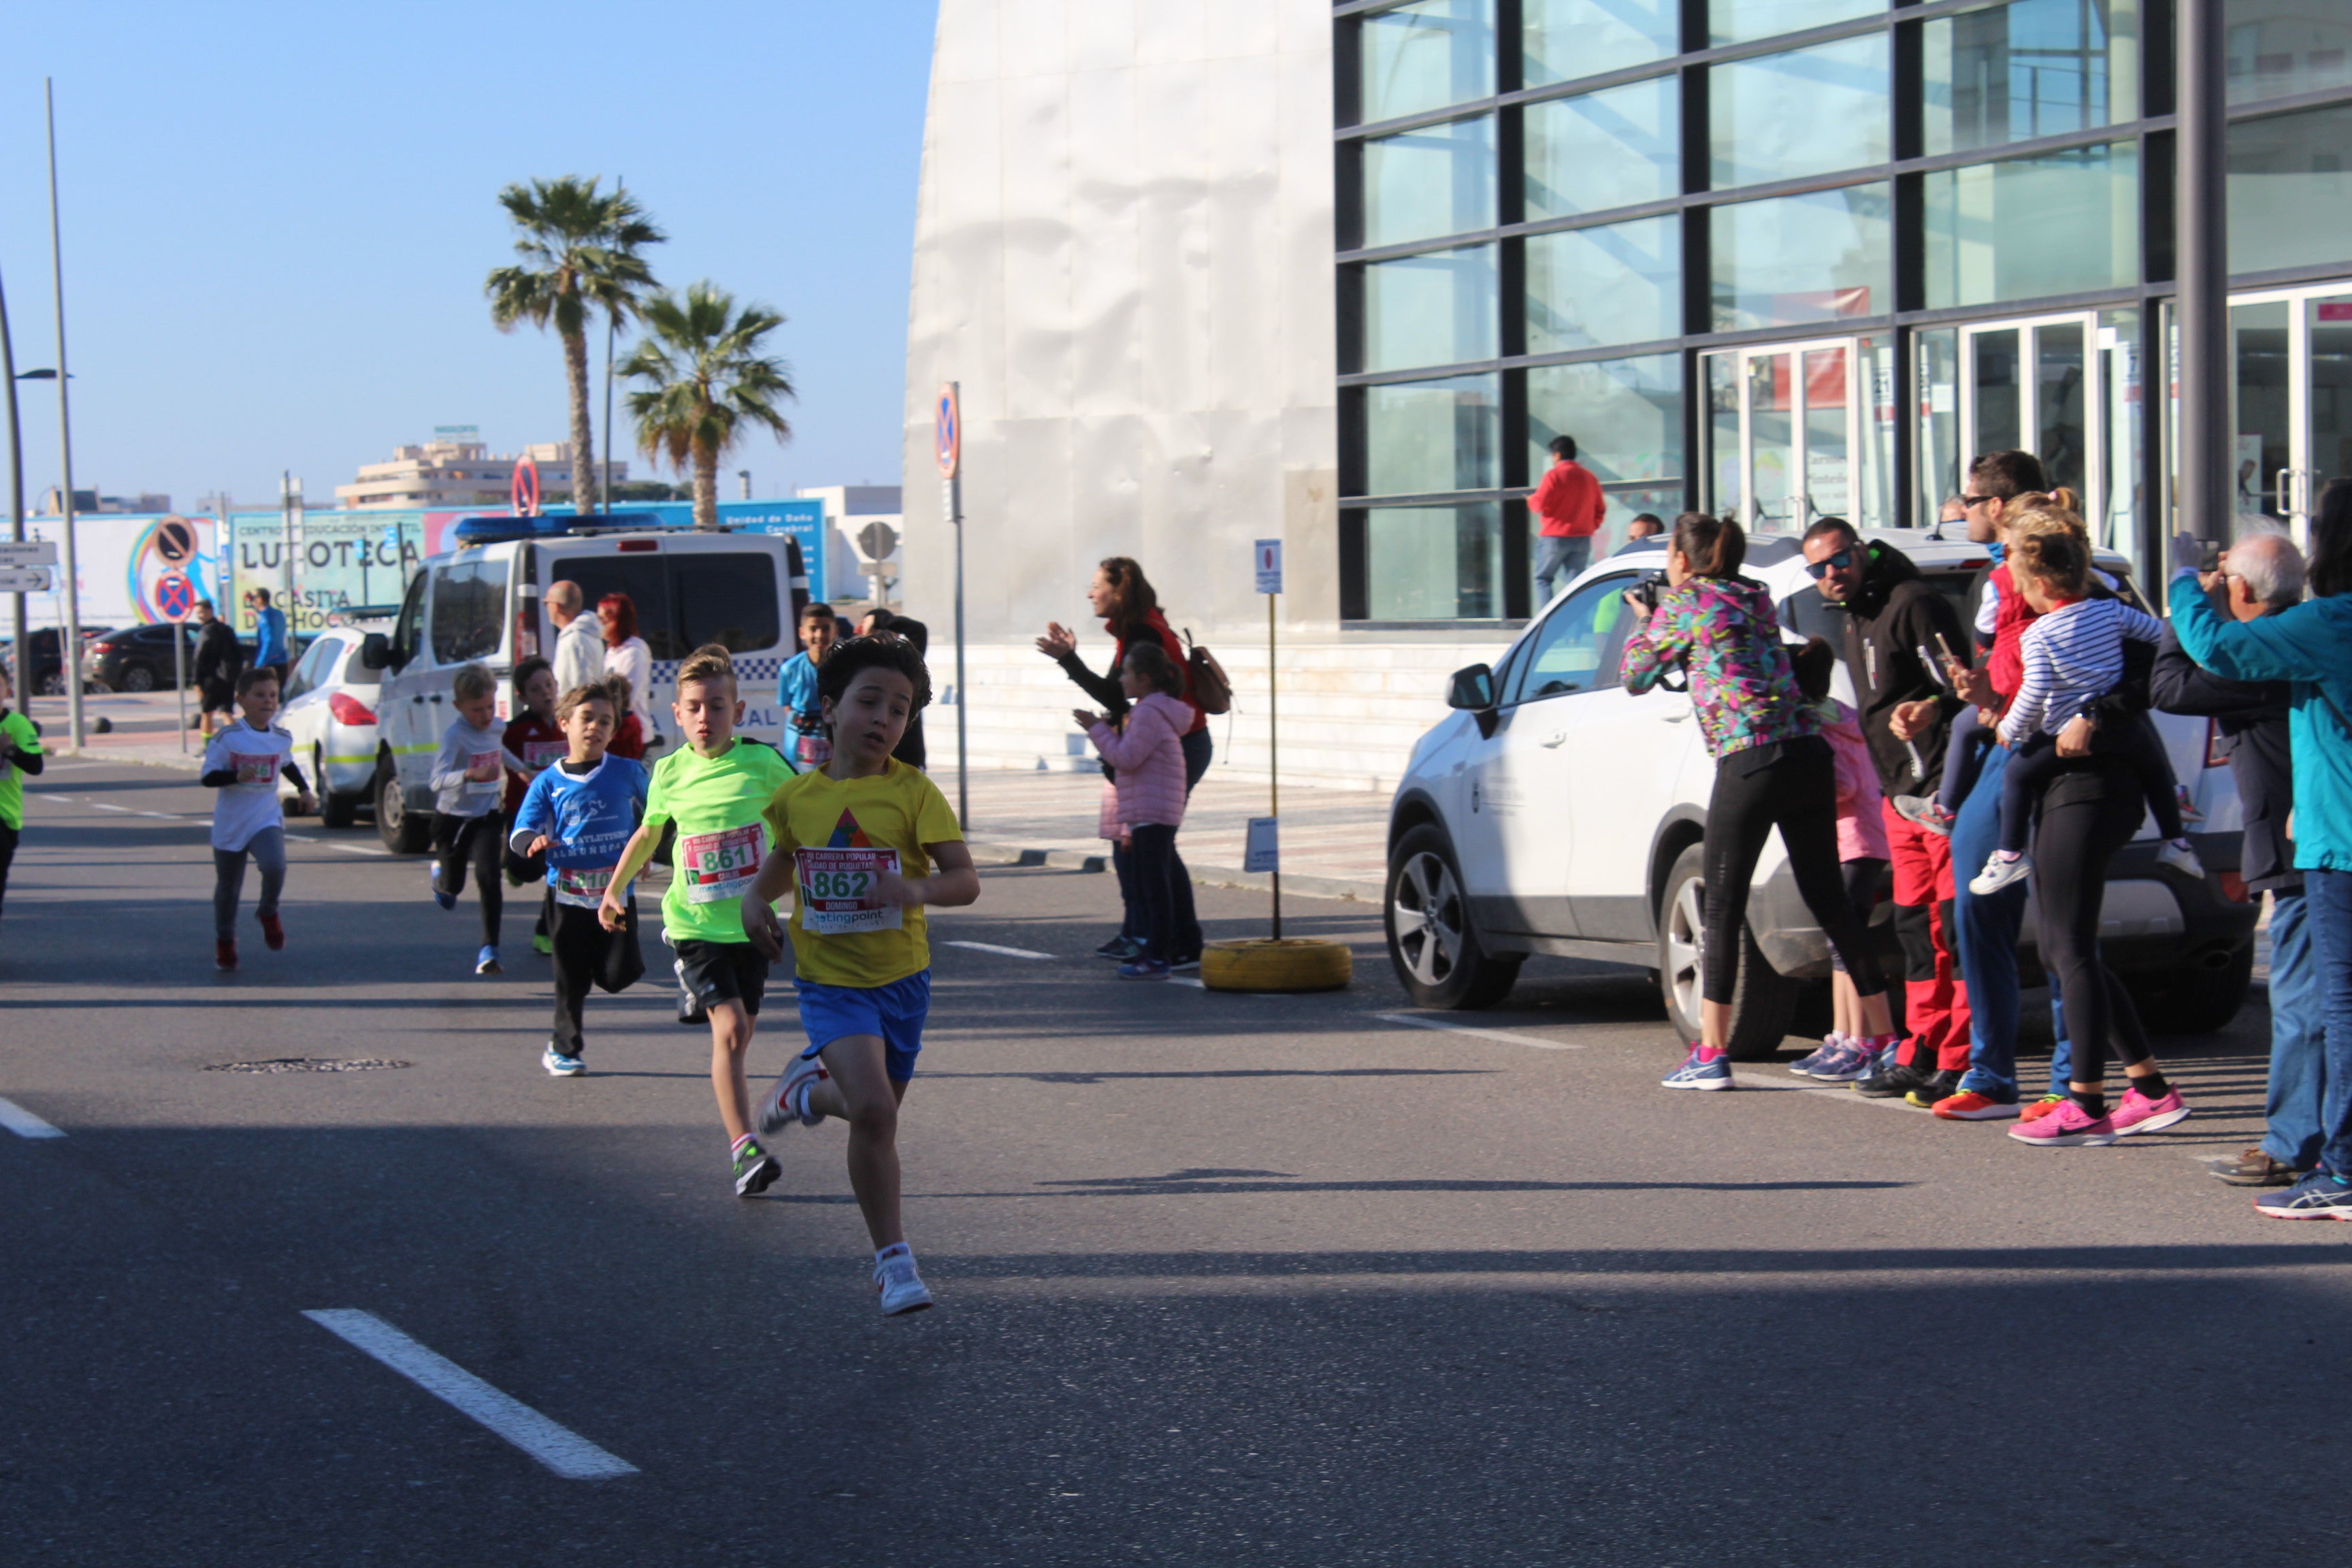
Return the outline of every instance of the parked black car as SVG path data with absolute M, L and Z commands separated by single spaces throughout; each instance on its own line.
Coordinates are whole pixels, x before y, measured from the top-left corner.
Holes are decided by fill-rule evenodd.
M 61 634 L 58 628 L 49 627 L 30 631 L 27 639 L 30 648 L 29 677 L 22 675 L 13 645 L 0 644 L 6 647 L 8 666 L 20 689 L 35 695 L 60 695 L 64 692 L 58 650 Z M 83 634 L 85 649 L 93 635 L 86 630 Z M 169 647 L 167 643 L 163 646 L 168 658 Z
M 172 689 L 176 673 L 172 638 L 176 628 L 186 650 L 181 668 L 193 681 L 196 627 L 192 623 L 178 627 L 166 623 L 130 626 L 100 633 L 85 647 L 84 679 L 100 689 L 113 691 L 142 692 Z

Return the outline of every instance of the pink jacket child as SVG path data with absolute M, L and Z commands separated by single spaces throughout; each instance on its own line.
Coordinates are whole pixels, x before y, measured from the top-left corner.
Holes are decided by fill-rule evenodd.
M 1837 833 L 1841 862 L 1867 858 L 1887 860 L 1892 857 L 1882 808 L 1883 795 L 1878 774 L 1853 709 L 1832 698 L 1818 703 L 1822 734 L 1829 741 L 1833 753 L 1837 798 Z
M 1115 768 L 1119 824 L 1129 827 L 1143 825 L 1181 826 L 1185 805 L 1184 768 L 1181 738 L 1192 721 L 1192 710 L 1181 700 L 1155 691 L 1134 702 L 1121 732 L 1097 721 L 1087 731 L 1098 753 Z

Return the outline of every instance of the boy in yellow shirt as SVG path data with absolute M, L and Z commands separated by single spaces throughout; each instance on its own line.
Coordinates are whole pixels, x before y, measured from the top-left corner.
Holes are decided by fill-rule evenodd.
M 891 757 L 910 719 L 931 697 L 927 669 L 910 642 L 882 632 L 841 642 L 830 650 L 818 670 L 818 695 L 832 749 L 824 766 L 792 779 L 777 790 L 764 816 L 776 845 L 740 906 L 744 933 L 764 955 L 782 958 L 782 932 L 772 905 L 789 889 L 795 896 L 790 925 L 802 1021 L 810 1044 L 760 1103 L 759 1128 L 768 1134 L 835 1115 L 849 1122 L 847 1172 L 876 1250 L 875 1281 L 886 1316 L 932 1305 L 905 1239 L 900 1213 L 900 1169 L 895 1142 L 898 1111 L 914 1071 L 929 1004 L 929 962 L 924 907 L 970 905 L 979 897 L 980 882 L 953 811 L 928 775 Z

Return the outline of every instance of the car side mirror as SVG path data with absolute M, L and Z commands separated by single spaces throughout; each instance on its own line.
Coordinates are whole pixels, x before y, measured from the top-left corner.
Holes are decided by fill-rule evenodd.
M 1450 678 L 1446 698 L 1447 705 L 1452 709 L 1477 711 L 1491 710 L 1496 706 L 1493 672 L 1486 664 L 1477 664 L 1456 671 Z
M 361 652 L 361 667 L 370 670 L 382 670 L 389 667 L 392 661 L 390 641 L 386 635 L 379 632 L 371 632 L 364 637 Z

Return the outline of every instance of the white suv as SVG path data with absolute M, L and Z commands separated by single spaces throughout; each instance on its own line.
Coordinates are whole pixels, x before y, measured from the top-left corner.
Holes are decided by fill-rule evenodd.
M 1673 1025 L 1696 1039 L 1702 897 L 1700 846 L 1714 771 L 1687 697 L 1663 689 L 1636 697 L 1618 681 L 1619 656 L 1633 618 L 1621 595 L 1664 563 L 1663 542 L 1627 550 L 1589 567 L 1552 601 L 1497 662 L 1455 672 L 1447 697 L 1454 712 L 1418 742 L 1391 805 L 1385 908 L 1390 955 L 1404 987 L 1422 1006 L 1477 1009 L 1502 1000 L 1528 954 L 1544 953 L 1639 965 L 1655 972 Z M 2156 721 L 2200 819 L 2190 822 L 2209 877 L 2198 879 L 2157 864 L 2152 826 L 2116 858 L 2105 900 L 2102 942 L 2105 956 L 2167 1033 L 2218 1029 L 2237 1013 L 2251 977 L 2256 909 L 2237 879 L 2242 822 L 2232 774 L 2212 751 L 2210 721 L 2157 714 Z M 1827 942 L 1799 899 L 1776 834 L 1759 862 L 1742 945 L 1732 1054 L 1752 1059 L 1778 1049 L 1808 991 L 1829 973 Z M 1842 647 L 1842 622 L 1808 578 L 1793 539 L 1753 541 L 1744 574 L 1769 585 L 1792 635 L 1822 634 Z M 1963 613 L 1986 553 L 1982 547 L 1911 531 L 1868 535 L 1903 551 Z M 1902 972 L 1884 903 L 1874 924 L 1895 975 Z M 2103 568 L 2127 577 L 2122 558 L 2102 553 Z M 2020 958 L 2034 947 L 2030 912 Z M 1842 666 L 1838 695 L 1852 699 Z

